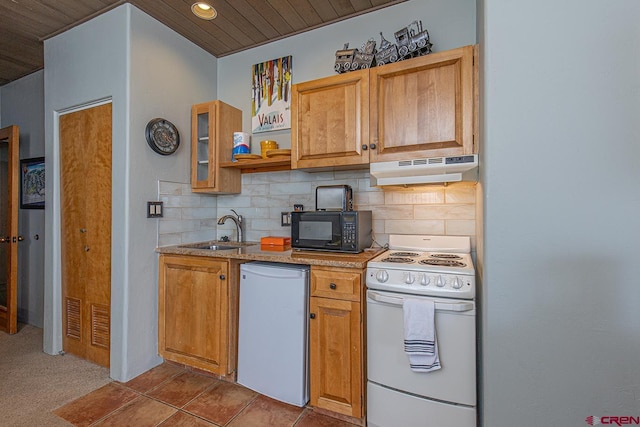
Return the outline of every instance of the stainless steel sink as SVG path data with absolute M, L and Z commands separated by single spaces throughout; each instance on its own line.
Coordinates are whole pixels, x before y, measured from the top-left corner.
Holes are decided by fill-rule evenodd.
M 211 251 L 220 250 L 229 250 L 236 249 L 248 246 L 254 245 L 254 243 L 244 243 L 222 242 L 219 243 L 215 242 L 210 242 L 208 243 L 201 243 L 182 245 L 178 246 L 181 248 L 197 249 L 206 250 L 213 250 Z

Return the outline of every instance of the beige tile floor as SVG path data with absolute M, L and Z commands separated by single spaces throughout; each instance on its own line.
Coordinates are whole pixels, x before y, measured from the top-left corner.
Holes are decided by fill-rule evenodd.
M 301 408 L 274 400 L 237 384 L 192 371 L 176 365 L 165 363 L 125 383 L 112 382 L 55 410 L 54 414 L 75 426 L 84 427 L 124 426 L 139 427 L 151 426 L 172 427 L 176 426 L 197 427 L 216 426 L 245 427 L 355 427 L 355 425 L 345 421 L 315 412 L 310 408 Z

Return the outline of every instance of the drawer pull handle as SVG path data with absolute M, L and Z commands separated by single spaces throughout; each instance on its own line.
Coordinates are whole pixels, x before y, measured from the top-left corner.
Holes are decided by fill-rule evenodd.
M 362 145 L 362 150 L 365 151 L 368 149 L 368 146 L 365 144 Z
M 335 290 L 337 287 L 338 286 L 334 283 L 330 283 L 329 287 L 333 290 Z
M 310 313 L 310 315 L 309 315 L 311 319 L 315 319 L 315 315 L 316 317 L 315 313 Z
M 221 275 L 219 276 L 220 280 L 225 280 L 226 276 L 225 278 L 225 275 Z

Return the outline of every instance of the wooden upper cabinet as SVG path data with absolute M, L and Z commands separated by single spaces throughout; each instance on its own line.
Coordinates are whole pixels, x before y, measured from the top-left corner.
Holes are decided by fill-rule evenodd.
M 192 106 L 191 161 L 191 184 L 193 192 L 233 194 L 241 192 L 241 181 L 240 170 L 231 168 L 219 168 L 220 163 L 231 161 L 233 145 L 233 133 L 242 131 L 242 111 L 220 101 L 209 102 Z
M 453 156 L 477 153 L 475 138 L 477 115 L 477 67 L 475 61 L 477 46 L 466 46 L 368 69 L 351 72 L 294 85 L 292 92 L 292 169 L 339 166 L 364 167 L 371 162 L 403 160 L 419 157 Z
M 369 136 L 368 132 L 369 102 L 369 85 L 368 70 L 361 70 L 294 85 L 292 89 L 292 150 L 291 165 L 292 169 L 361 164 L 366 166 L 369 162 L 368 150 L 363 150 L 363 143 L 367 147 Z
M 475 111 L 474 80 L 474 45 L 460 48 L 419 57 L 409 60 L 372 68 L 370 74 L 371 105 L 370 112 L 370 141 L 376 148 L 370 151 L 370 161 L 374 162 L 405 159 L 416 156 L 425 157 L 462 155 L 476 152 L 474 144 L 474 115 Z

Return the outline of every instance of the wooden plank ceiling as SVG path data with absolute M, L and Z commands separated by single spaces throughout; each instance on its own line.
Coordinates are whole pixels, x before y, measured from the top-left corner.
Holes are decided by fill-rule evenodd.
M 132 4 L 215 56 L 221 57 L 385 7 L 407 1 L 403 0 L 211 0 L 207 1 L 218 11 L 218 17 L 211 21 L 200 20 L 191 13 L 191 5 L 197 0 L 134 0 L 126 2 L 121 0 L 0 0 L 0 86 L 29 74 L 44 67 L 43 41 L 124 3 Z

